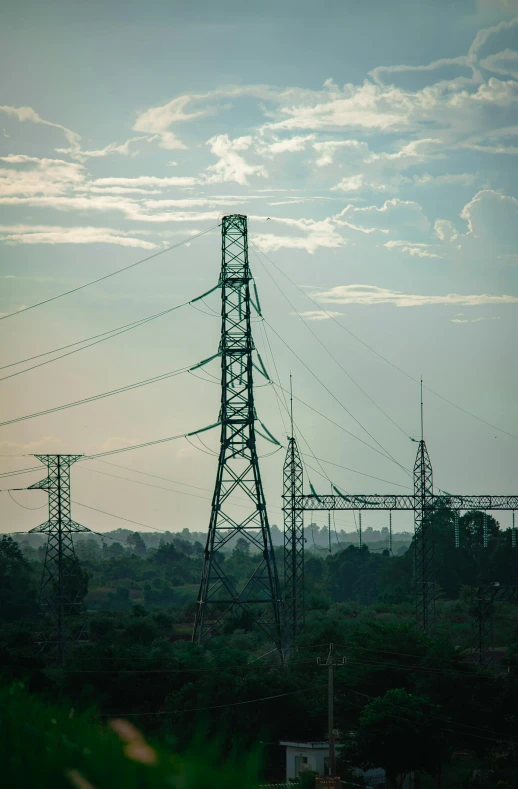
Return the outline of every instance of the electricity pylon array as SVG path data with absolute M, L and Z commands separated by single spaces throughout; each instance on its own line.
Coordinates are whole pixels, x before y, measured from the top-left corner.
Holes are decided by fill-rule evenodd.
M 39 640 L 41 648 L 53 653 L 61 663 L 64 659 L 70 644 L 79 640 L 84 636 L 84 625 L 77 616 L 82 603 L 82 592 L 81 571 L 76 556 L 73 543 L 73 533 L 91 531 L 74 521 L 71 515 L 70 482 L 70 469 L 83 455 L 36 455 L 37 459 L 47 466 L 47 477 L 40 481 L 31 485 L 29 489 L 39 489 L 48 491 L 49 516 L 46 522 L 32 529 L 31 533 L 47 533 L 47 542 L 40 591 L 40 604 L 45 615 L 44 627 Z
M 455 511 L 455 546 L 459 545 L 458 520 L 460 511 L 513 510 L 512 548 L 517 547 L 513 513 L 518 507 L 518 496 L 434 494 L 432 467 L 424 438 L 421 401 L 421 434 L 413 473 L 414 495 L 343 494 L 333 485 L 336 494 L 303 493 L 303 467 L 291 419 L 291 429 L 283 472 L 284 550 L 284 594 L 279 583 L 257 453 L 255 423 L 257 419 L 253 389 L 254 347 L 251 326 L 251 274 L 248 258 L 247 216 L 231 215 L 222 218 L 221 303 L 221 369 L 220 450 L 192 640 L 199 644 L 238 625 L 258 625 L 274 643 L 283 659 L 288 657 L 304 627 L 304 511 L 354 510 L 360 514 L 365 510 L 395 511 L 414 511 L 415 588 L 417 625 L 426 633 L 434 632 L 435 606 L 433 513 L 445 507 Z M 90 531 L 72 520 L 70 506 L 70 468 L 82 455 L 36 455 L 48 468 L 48 477 L 32 486 L 49 492 L 49 520 L 32 531 L 46 533 L 48 537 L 41 588 L 41 602 L 51 626 L 41 638 L 42 646 L 51 647 L 62 661 L 70 644 L 82 637 L 82 628 L 75 625 L 73 614 L 81 607 L 81 576 L 74 550 L 72 534 Z M 225 570 L 224 549 L 238 537 L 246 539 L 252 548 L 257 564 L 249 577 L 238 586 Z M 487 547 L 487 527 L 483 544 Z

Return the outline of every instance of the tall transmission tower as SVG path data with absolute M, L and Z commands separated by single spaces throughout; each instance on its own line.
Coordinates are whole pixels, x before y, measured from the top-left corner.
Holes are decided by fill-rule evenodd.
M 291 396 L 291 435 L 288 440 L 288 446 L 283 469 L 284 558 L 284 652 L 287 657 L 298 636 L 302 632 L 304 625 L 304 533 L 303 510 L 297 503 L 303 495 L 303 468 L 293 429 L 293 400 Z
M 256 448 L 254 392 L 253 387 L 253 342 L 251 326 L 250 270 L 248 256 L 247 217 L 242 215 L 229 215 L 222 218 L 222 260 L 220 280 L 221 294 L 221 408 L 220 413 L 221 433 L 219 459 L 192 640 L 201 645 L 208 637 L 221 634 L 229 617 L 248 626 L 252 624 L 259 625 L 281 650 L 281 607 L 280 590 Z M 225 572 L 224 549 L 234 537 L 246 538 L 257 557 L 257 563 L 249 578 L 239 585 Z
M 46 522 L 30 531 L 44 533 L 48 536 L 40 590 L 40 604 L 43 611 L 50 618 L 50 626 L 41 634 L 41 647 L 55 653 L 59 661 L 63 661 L 70 644 L 84 637 L 84 627 L 73 614 L 78 614 L 82 601 L 81 575 L 73 544 L 72 535 L 78 532 L 89 532 L 90 530 L 72 520 L 71 513 L 70 484 L 70 467 L 82 457 L 82 455 L 59 455 L 36 455 L 37 459 L 47 466 L 48 474 L 46 478 L 32 485 L 28 489 L 40 489 L 48 491 L 49 508 L 49 517 Z

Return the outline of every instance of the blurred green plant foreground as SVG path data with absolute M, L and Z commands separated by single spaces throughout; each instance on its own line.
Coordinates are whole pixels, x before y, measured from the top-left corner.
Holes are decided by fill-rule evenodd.
M 29 693 L 20 681 L 0 687 L 0 783 L 7 788 L 98 789 L 143 789 L 147 787 L 169 787 L 183 789 L 254 789 L 259 783 L 259 750 L 231 754 L 224 758 L 218 743 L 209 743 L 200 734 L 183 754 L 176 753 L 174 747 L 169 748 L 147 741 L 138 729 L 127 720 L 102 720 L 93 713 L 77 713 L 69 707 L 51 705 Z

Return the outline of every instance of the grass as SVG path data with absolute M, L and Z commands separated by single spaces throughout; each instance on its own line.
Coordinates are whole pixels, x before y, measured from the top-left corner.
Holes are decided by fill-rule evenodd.
M 67 706 L 50 704 L 43 699 L 28 692 L 21 682 L 0 686 L 0 757 L 2 784 L 11 789 L 31 787 L 61 789 L 142 789 L 158 787 L 177 787 L 181 789 L 255 789 L 259 782 L 259 751 L 236 753 L 224 759 L 217 743 L 209 743 L 200 735 L 183 754 L 176 753 L 173 746 L 149 742 L 133 724 L 124 720 L 101 721 L 94 711 L 79 713 Z

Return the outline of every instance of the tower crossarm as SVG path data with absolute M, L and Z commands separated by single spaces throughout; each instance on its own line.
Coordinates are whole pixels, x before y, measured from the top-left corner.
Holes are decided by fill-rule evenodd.
M 447 508 L 454 510 L 478 510 L 482 511 L 489 510 L 513 511 L 518 509 L 518 495 L 495 495 L 489 494 L 469 495 L 447 494 L 449 495 L 433 496 L 434 509 Z
M 297 496 L 296 501 L 297 509 L 308 511 L 367 510 L 391 511 L 395 510 L 412 511 L 420 504 L 413 495 L 371 494 L 334 495 L 326 494 L 309 494 Z M 429 497 L 425 503 L 425 508 L 429 510 L 448 509 L 463 511 L 475 510 L 482 511 L 489 510 L 512 511 L 518 510 L 518 495 L 501 495 L 483 494 L 475 495 L 453 494 L 442 495 Z
M 314 495 L 298 496 L 296 504 L 299 509 L 312 511 L 359 510 L 415 510 L 415 497 L 411 495 L 356 494 L 346 495 L 334 495 L 330 494 Z

